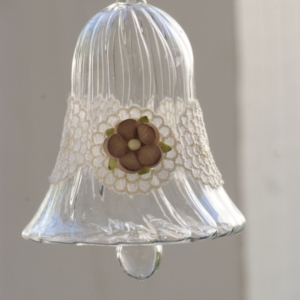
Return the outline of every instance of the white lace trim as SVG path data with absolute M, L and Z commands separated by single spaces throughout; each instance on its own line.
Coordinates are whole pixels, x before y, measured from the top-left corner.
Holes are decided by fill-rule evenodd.
M 55 167 L 50 178 L 50 182 L 54 184 L 67 179 L 74 175 L 78 168 L 86 164 L 86 155 L 88 152 L 88 142 L 90 133 L 90 129 L 91 123 L 87 115 L 87 111 L 82 107 L 81 102 L 73 99 L 74 98 L 68 98 L 68 107 L 66 115 L 64 122 L 64 127 L 61 140 L 60 149 L 56 163 Z
M 149 99 L 146 110 L 132 104 L 128 107 L 121 107 L 120 102 L 113 98 L 106 100 L 101 97 L 95 98 L 88 108 L 86 99 L 80 101 L 70 97 L 68 101 L 68 107 L 64 123 L 64 127 L 60 149 L 55 167 L 49 181 L 54 184 L 72 177 L 81 166 L 88 165 L 94 169 L 94 174 L 105 185 L 120 193 L 134 194 L 139 193 L 147 194 L 153 189 L 158 188 L 169 180 L 177 165 L 182 166 L 191 173 L 194 178 L 199 180 L 204 184 L 215 188 L 223 184 L 221 174 L 217 168 L 210 150 L 202 112 L 198 101 L 194 100 L 185 102 L 179 98 L 175 101 L 169 98 L 161 101 L 156 113 L 154 113 L 154 99 Z M 172 150 L 164 155 L 163 161 L 149 173 L 144 175 L 126 174 L 119 169 L 113 171 L 107 170 L 108 158 L 102 148 L 106 129 L 113 127 L 120 121 L 129 118 L 138 118 L 146 114 L 153 124 L 157 126 L 162 136 L 162 141 L 170 145 Z
M 216 165 L 210 150 L 208 138 L 205 127 L 202 110 L 198 101 L 196 100 L 191 100 L 184 111 L 180 116 L 180 120 L 177 126 L 179 132 L 179 136 L 181 147 L 180 151 L 183 159 L 183 165 L 186 170 L 190 171 L 194 178 L 199 180 L 204 184 L 216 188 L 224 184 L 222 177 Z
M 175 129 L 176 135 L 177 133 L 177 124 L 179 120 L 179 116 L 183 113 L 186 105 L 182 99 L 181 98 L 177 98 L 175 102 L 172 98 L 167 98 L 160 102 L 160 103 L 157 110 L 157 113 L 163 117 L 166 123 L 170 126 Z M 148 102 L 147 104 L 147 108 L 154 110 L 154 100 L 152 97 Z

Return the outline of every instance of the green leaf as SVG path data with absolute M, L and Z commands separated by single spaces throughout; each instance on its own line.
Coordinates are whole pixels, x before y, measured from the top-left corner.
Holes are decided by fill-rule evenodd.
M 140 175 L 148 174 L 150 172 L 150 168 L 146 167 L 144 167 L 137 173 Z
M 161 149 L 163 152 L 164 153 L 170 152 L 172 149 L 172 147 L 166 144 L 167 143 L 159 142 L 158 145 Z
M 137 121 L 140 123 L 149 123 L 150 122 L 147 116 L 143 116 Z
M 117 166 L 117 159 L 113 158 L 109 158 L 108 167 L 109 170 L 114 170 Z
M 113 135 L 115 133 L 115 129 L 114 128 L 110 128 L 106 130 L 106 135 L 109 136 Z

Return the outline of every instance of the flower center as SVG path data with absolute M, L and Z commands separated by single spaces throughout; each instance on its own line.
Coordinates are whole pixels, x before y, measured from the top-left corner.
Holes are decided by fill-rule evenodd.
M 128 148 L 133 151 L 136 151 L 140 149 L 141 147 L 141 142 L 139 140 L 135 139 L 131 139 L 128 143 Z

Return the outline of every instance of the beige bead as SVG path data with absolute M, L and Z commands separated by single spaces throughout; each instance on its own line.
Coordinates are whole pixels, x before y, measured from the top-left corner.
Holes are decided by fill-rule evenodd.
M 141 142 L 139 140 L 135 139 L 131 139 L 128 143 L 128 148 L 133 151 L 136 151 L 140 149 L 141 147 Z

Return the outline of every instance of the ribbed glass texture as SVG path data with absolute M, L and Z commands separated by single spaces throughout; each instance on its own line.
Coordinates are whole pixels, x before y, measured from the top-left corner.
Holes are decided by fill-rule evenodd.
M 147 195 L 120 195 L 105 187 L 95 177 L 92 169 L 88 167 L 81 167 L 74 177 L 55 185 L 51 185 L 44 201 L 33 219 L 23 231 L 23 237 L 37 241 L 82 244 L 114 245 L 121 244 L 143 244 L 185 242 L 231 235 L 243 230 L 246 220 L 230 199 L 222 187 L 215 189 L 203 185 L 183 169 L 178 167 L 170 182 Z M 90 20 L 81 33 L 75 50 L 72 69 L 72 96 L 85 102 L 89 108 L 95 98 L 100 96 L 108 101 L 111 96 L 118 99 L 123 107 L 135 103 L 144 109 L 149 99 L 154 98 L 154 111 L 158 108 L 160 102 L 166 98 L 181 99 L 185 102 L 195 97 L 194 88 L 193 54 L 188 38 L 177 22 L 164 12 L 141 1 L 119 1 L 102 11 Z

